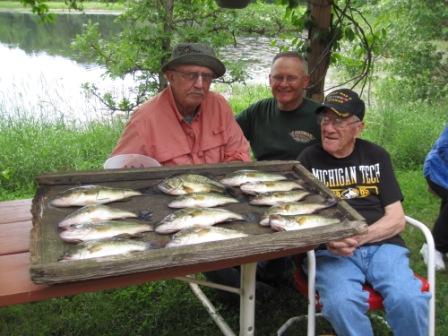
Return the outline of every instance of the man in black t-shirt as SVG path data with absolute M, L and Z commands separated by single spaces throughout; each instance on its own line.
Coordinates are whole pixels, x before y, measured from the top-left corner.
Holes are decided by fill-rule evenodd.
M 399 234 L 405 228 L 405 218 L 401 202 L 403 197 L 396 179 L 388 153 L 382 148 L 370 142 L 358 138 L 364 127 L 363 121 L 365 110 L 364 103 L 355 92 L 347 89 L 341 89 L 330 93 L 326 98 L 323 106 L 317 111 L 321 132 L 321 144 L 310 146 L 299 155 L 299 161 L 340 198 L 345 200 L 367 220 L 368 228 L 367 233 L 327 243 L 326 247 L 316 250 L 316 288 L 319 293 L 323 316 L 330 322 L 338 335 L 373 335 L 372 327 L 366 313 L 368 309 L 368 293 L 362 290 L 363 283 L 368 282 L 382 295 L 387 319 L 395 335 L 427 335 L 428 302 L 431 294 L 421 292 L 421 283 L 414 275 L 409 266 L 409 252 Z

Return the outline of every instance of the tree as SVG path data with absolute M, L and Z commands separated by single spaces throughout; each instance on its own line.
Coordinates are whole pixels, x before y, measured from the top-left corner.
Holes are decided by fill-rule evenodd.
M 282 20 L 281 8 L 264 5 L 257 6 L 256 11 L 252 8 L 248 8 L 243 12 L 218 8 L 213 0 L 150 0 L 139 2 L 132 2 L 127 10 L 116 19 L 124 29 L 112 40 L 102 40 L 97 24 L 92 23 L 86 26 L 83 34 L 77 37 L 74 43 L 74 48 L 79 51 L 79 56 L 95 63 L 105 65 L 110 75 L 115 76 L 123 76 L 131 73 L 138 83 L 135 94 L 136 100 L 125 99 L 117 103 L 110 94 L 100 94 L 96 88 L 88 85 L 85 86 L 91 93 L 101 98 L 111 111 L 119 110 L 128 112 L 166 85 L 160 72 L 161 65 L 167 60 L 174 45 L 183 41 L 207 43 L 219 50 L 219 48 L 236 42 L 237 36 L 252 33 L 272 36 L 278 32 L 285 31 L 287 27 Z M 227 62 L 228 73 L 223 80 L 227 82 L 239 81 L 243 79 L 245 74 L 242 64 Z M 251 16 L 251 20 L 247 20 L 247 16 Z M 256 14 L 261 11 L 264 15 Z
M 361 85 L 361 93 L 365 86 L 372 67 L 372 52 L 377 38 L 367 21 L 359 9 L 360 5 L 350 0 L 310 0 L 306 1 L 290 0 L 280 0 L 286 7 L 286 16 L 299 32 L 307 32 L 306 38 L 299 34 L 292 42 L 293 47 L 307 55 L 311 79 L 307 95 L 318 101 L 322 101 L 326 74 L 330 63 L 334 64 L 342 61 L 347 52 L 344 48 L 344 42 L 349 42 L 351 50 L 356 50 L 355 62 L 351 64 L 352 76 L 339 85 L 345 85 L 351 82 L 351 88 Z

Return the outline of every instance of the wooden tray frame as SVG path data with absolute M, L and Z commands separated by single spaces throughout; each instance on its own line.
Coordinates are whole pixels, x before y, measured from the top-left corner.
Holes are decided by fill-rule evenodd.
M 109 186 L 139 188 L 155 190 L 158 183 L 166 177 L 184 173 L 202 174 L 214 178 L 219 178 L 237 169 L 255 169 L 286 174 L 296 176 L 304 181 L 309 188 L 325 197 L 334 197 L 333 193 L 304 168 L 298 161 L 261 161 L 263 162 L 146 168 L 142 169 L 126 169 L 59 173 L 42 175 L 37 178 L 38 189 L 33 201 L 32 211 L 33 217 L 33 226 L 30 245 L 31 261 L 30 274 L 33 281 L 39 284 L 52 284 L 93 279 L 139 272 L 169 272 L 180 268 L 191 271 L 184 274 L 232 266 L 255 261 L 296 254 L 307 250 L 326 242 L 364 232 L 367 228 L 365 220 L 344 201 L 338 201 L 335 211 L 344 219 L 340 224 L 316 228 L 285 232 L 274 232 L 269 228 L 262 227 L 255 223 L 226 224 L 253 234 L 248 237 L 193 245 L 176 248 L 161 248 L 133 254 L 75 261 L 58 261 L 64 245 L 57 233 L 57 222 L 70 210 L 52 209 L 48 206 L 49 201 L 57 192 L 77 185 L 88 184 L 103 184 Z M 173 197 L 154 193 L 153 197 L 157 221 L 173 210 L 166 207 L 166 199 L 158 203 L 158 199 Z M 248 207 L 253 210 L 254 206 L 240 204 L 235 207 Z M 267 208 L 256 207 L 261 213 Z M 119 204 L 126 207 L 126 201 Z M 165 208 L 160 207 L 163 202 Z M 169 239 L 169 235 L 162 238 Z

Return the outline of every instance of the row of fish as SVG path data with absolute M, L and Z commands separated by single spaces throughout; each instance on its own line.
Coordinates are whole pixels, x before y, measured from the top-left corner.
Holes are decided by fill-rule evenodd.
M 63 257 L 63 260 L 78 260 L 129 253 L 131 252 L 144 251 L 154 247 L 152 243 L 126 238 L 123 236 L 135 236 L 149 231 L 153 231 L 153 227 L 149 224 L 145 223 L 134 222 L 123 220 L 128 218 L 133 219 L 139 217 L 136 213 L 99 204 L 86 206 L 73 212 L 63 219 L 58 225 L 62 230 L 59 234 L 62 240 L 71 243 L 76 243 L 76 245 L 70 247 Z
M 64 260 L 77 260 L 124 254 L 134 252 L 145 251 L 154 248 L 158 248 L 163 246 L 155 246 L 153 242 L 145 242 L 133 239 L 123 238 L 102 239 L 88 240 L 73 247 L 64 255 Z M 183 229 L 174 234 L 171 239 L 164 247 L 175 247 L 214 241 L 247 237 L 247 234 L 239 231 L 222 227 L 208 226 L 204 227 L 198 226 L 192 226 Z M 317 215 L 300 215 L 294 216 L 286 215 L 270 215 L 270 224 L 273 229 L 277 231 L 289 231 L 341 223 L 339 219 Z
M 181 209 L 168 215 L 156 226 L 155 231 L 163 234 L 170 233 L 174 233 L 166 247 L 175 247 L 193 244 L 237 238 L 247 237 L 248 235 L 242 232 L 228 228 L 213 226 L 220 223 L 241 220 L 245 220 L 243 216 L 232 211 L 225 209 L 215 207 L 227 204 L 235 203 L 239 203 L 239 200 L 225 193 L 227 185 L 222 182 L 226 181 L 216 181 L 205 176 L 196 174 L 185 174 L 168 178 L 162 181 L 158 186 L 161 191 L 169 195 L 177 196 L 174 200 L 168 203 L 168 207 Z

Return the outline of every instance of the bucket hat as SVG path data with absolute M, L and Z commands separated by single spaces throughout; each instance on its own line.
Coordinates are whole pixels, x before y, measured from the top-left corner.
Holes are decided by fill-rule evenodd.
M 217 78 L 222 76 L 226 71 L 224 64 L 217 58 L 213 49 L 205 44 L 199 43 L 183 43 L 177 45 L 173 50 L 171 57 L 161 68 L 162 72 L 166 71 L 180 65 L 195 65 L 207 67 L 212 70 Z
M 363 120 L 365 113 L 365 105 L 363 100 L 359 97 L 357 93 L 349 89 L 340 89 L 332 92 L 326 96 L 324 102 L 322 106 L 316 110 L 316 113 L 319 113 L 326 109 L 329 109 L 340 117 L 345 118 L 353 115 L 357 117 L 361 120 Z

